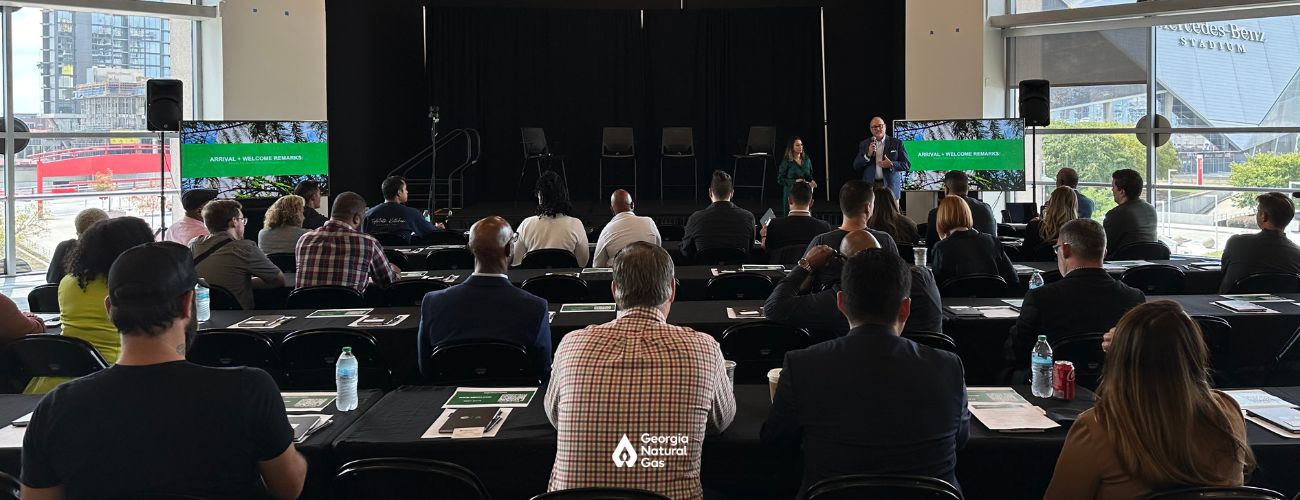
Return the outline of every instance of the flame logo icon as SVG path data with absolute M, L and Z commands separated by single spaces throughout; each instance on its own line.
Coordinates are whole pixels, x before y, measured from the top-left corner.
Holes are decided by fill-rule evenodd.
M 637 459 L 637 455 L 635 449 L 628 438 L 626 434 L 624 434 L 612 455 L 612 459 L 617 467 L 633 467 Z

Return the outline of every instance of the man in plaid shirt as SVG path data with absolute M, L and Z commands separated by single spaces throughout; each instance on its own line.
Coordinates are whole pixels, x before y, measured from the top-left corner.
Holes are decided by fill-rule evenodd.
M 357 230 L 367 208 L 365 201 L 361 196 L 353 192 L 343 192 L 336 197 L 332 208 L 331 219 L 322 226 L 300 237 L 295 250 L 296 268 L 295 286 L 299 288 L 323 285 L 348 286 L 363 294 L 373 275 L 375 282 L 383 284 L 391 283 L 399 279 L 398 269 L 387 260 L 379 243 L 371 236 Z
M 613 264 L 614 297 L 619 309 L 617 320 L 567 334 L 555 353 L 550 383 L 545 396 L 546 415 L 558 431 L 557 452 L 548 489 L 553 490 L 601 486 L 635 488 L 656 492 L 677 499 L 702 499 L 700 476 L 701 445 L 706 433 L 717 434 L 730 424 L 735 414 L 735 400 L 718 343 L 710 336 L 688 328 L 668 325 L 665 321 L 675 293 L 674 268 L 670 256 L 660 247 L 637 241 L 618 253 Z

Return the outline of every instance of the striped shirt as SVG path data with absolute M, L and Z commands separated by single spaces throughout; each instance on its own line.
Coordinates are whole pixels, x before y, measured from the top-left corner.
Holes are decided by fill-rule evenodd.
M 729 426 L 735 414 L 735 400 L 718 343 L 710 336 L 685 327 L 667 325 L 662 311 L 651 308 L 634 308 L 623 312 L 617 320 L 566 334 L 556 352 L 545 402 L 548 417 L 558 431 L 557 451 L 548 490 L 588 487 L 627 487 L 657 492 L 675 499 L 702 499 L 700 476 L 701 444 L 707 432 L 714 435 Z
M 371 236 L 358 231 L 347 225 L 331 219 L 324 225 L 301 236 L 295 248 L 296 269 L 295 288 L 324 285 L 347 286 L 364 293 L 373 275 L 376 282 L 387 284 L 398 280 L 399 276 L 387 260 L 379 243 Z

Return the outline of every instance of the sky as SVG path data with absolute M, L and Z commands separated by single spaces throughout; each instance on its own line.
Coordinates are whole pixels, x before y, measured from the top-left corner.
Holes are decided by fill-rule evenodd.
M 40 70 L 38 66 L 42 60 L 42 44 L 41 9 L 27 7 L 13 14 L 12 23 L 14 31 L 12 39 L 14 41 L 13 54 L 15 63 L 13 68 L 14 82 L 14 104 L 16 113 L 42 113 L 42 94 Z

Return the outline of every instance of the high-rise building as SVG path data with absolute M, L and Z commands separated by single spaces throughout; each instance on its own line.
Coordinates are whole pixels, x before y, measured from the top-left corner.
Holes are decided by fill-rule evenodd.
M 165 18 L 142 16 L 128 16 L 104 13 L 43 10 L 43 54 L 41 68 L 43 95 L 43 112 L 47 114 L 86 114 L 78 107 L 80 102 L 91 102 L 76 98 L 76 92 L 81 85 L 94 84 L 92 68 L 107 68 L 138 70 L 145 79 L 172 77 L 171 46 L 171 21 Z

